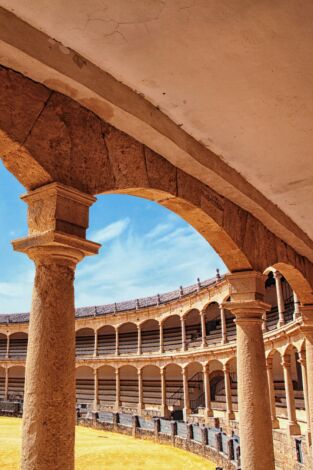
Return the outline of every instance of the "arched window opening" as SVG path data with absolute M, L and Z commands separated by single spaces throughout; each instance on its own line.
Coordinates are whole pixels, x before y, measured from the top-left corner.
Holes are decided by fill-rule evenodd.
M 143 402 L 145 414 L 153 416 L 157 415 L 160 409 L 161 401 L 161 386 L 160 369 L 156 366 L 151 365 L 143 367 L 142 372 L 143 396 Z
M 205 405 L 204 385 L 203 374 L 203 369 L 200 363 L 195 362 L 188 365 L 187 369 L 188 391 L 190 404 L 191 413 L 198 414 L 200 408 L 204 409 Z
M 200 313 L 197 309 L 191 309 L 185 316 L 186 339 L 187 349 L 195 348 L 201 346 L 202 338 L 201 324 Z
M 76 399 L 77 407 L 81 413 L 85 413 L 89 409 L 94 398 L 94 384 L 93 369 L 87 366 L 81 366 L 76 369 Z
M 9 368 L 8 373 L 8 399 L 11 401 L 19 401 L 19 402 L 23 401 L 24 396 L 25 376 L 25 367 L 21 366 L 14 366 Z
M 265 292 L 264 301 L 271 305 L 271 310 L 266 315 L 266 329 L 270 331 L 287 323 L 292 321 L 295 317 L 295 307 L 297 306 L 295 303 L 295 294 L 287 280 L 282 276 L 280 272 L 271 270 L 267 274 L 267 278 L 265 282 Z M 296 303 L 298 303 L 297 298 L 296 299 Z
M 76 333 L 76 356 L 79 357 L 88 356 L 92 356 L 94 352 L 94 330 L 90 328 L 85 328 L 78 330 Z
M 183 388 L 183 384 L 182 371 L 181 367 L 175 364 L 169 364 L 165 369 L 166 391 L 166 403 L 173 419 L 177 419 L 179 420 L 183 419 L 184 395 Z
M 103 366 L 98 369 L 98 388 L 100 407 L 101 410 L 112 410 L 114 405 L 116 401 L 116 377 L 114 368 L 110 366 Z
M 164 351 L 177 350 L 181 349 L 182 345 L 182 336 L 181 321 L 179 315 L 173 315 L 166 318 L 163 323 L 163 333 Z
M 141 349 L 143 354 L 145 353 L 158 352 L 160 348 L 160 329 L 158 321 L 154 320 L 148 320 L 141 325 Z
M 98 356 L 114 355 L 116 351 L 116 332 L 114 327 L 110 325 L 106 325 L 104 326 L 98 330 Z
M 26 358 L 27 350 L 28 339 L 28 335 L 25 333 L 20 332 L 22 333 L 14 333 L 10 336 L 9 353 L 9 357 L 12 358 Z
M 122 324 L 119 328 L 119 355 L 128 354 L 136 354 L 138 349 L 138 334 L 137 325 L 131 322 Z
M 0 400 L 4 400 L 5 396 L 5 369 L 2 367 L 0 367 Z
M 3 334 L 0 334 L 0 358 L 4 358 L 6 357 L 7 347 L 7 336 Z
M 128 411 L 133 412 L 137 410 L 138 402 L 138 378 L 137 369 L 132 366 L 123 366 L 119 369 L 120 377 L 120 400 L 121 406 L 123 411 Z

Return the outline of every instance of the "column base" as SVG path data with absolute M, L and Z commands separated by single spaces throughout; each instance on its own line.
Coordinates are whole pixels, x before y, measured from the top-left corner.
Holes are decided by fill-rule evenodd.
M 186 423 L 188 419 L 188 417 L 191 413 L 191 409 L 189 408 L 183 408 L 183 419 Z
M 275 419 L 272 419 L 272 429 L 279 429 L 280 427 L 279 420 L 277 418 L 273 418 Z
M 119 402 L 115 402 L 114 407 L 114 412 L 118 413 L 120 410 L 120 404 Z
M 285 325 L 285 321 L 283 320 L 279 320 L 277 324 L 277 328 L 280 328 L 284 326 Z
M 161 417 L 165 418 L 167 418 L 165 419 L 170 418 L 170 414 L 171 414 L 169 410 L 167 405 L 163 405 L 162 407 L 161 405 L 160 411 Z
M 98 412 L 99 404 L 99 402 L 93 402 L 92 412 Z
M 137 407 L 137 412 L 138 416 L 141 416 L 142 414 L 143 408 L 141 404 L 140 403 Z
M 207 346 L 207 342 L 202 342 L 201 344 L 201 348 L 206 348 Z
M 214 416 L 213 414 L 213 410 L 205 408 L 203 414 L 205 421 L 205 422 L 207 425 L 209 421 L 209 417 L 210 418 Z
M 227 421 L 231 421 L 235 419 L 235 413 L 232 411 L 228 412 L 225 412 L 225 416 Z
M 297 435 L 301 435 L 301 432 L 300 427 L 298 423 L 288 423 L 288 432 L 290 436 Z

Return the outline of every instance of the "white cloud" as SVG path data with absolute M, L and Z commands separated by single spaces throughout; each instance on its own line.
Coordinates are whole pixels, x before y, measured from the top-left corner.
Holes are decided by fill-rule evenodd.
M 96 231 L 91 232 L 89 236 L 89 239 L 96 242 L 101 243 L 108 241 L 120 236 L 126 229 L 128 226 L 130 221 L 129 218 L 125 218 L 117 221 L 108 225 L 103 228 Z
M 215 275 L 215 268 L 225 269 L 223 264 L 206 241 L 190 227 L 182 227 L 174 220 L 170 223 L 160 224 L 146 234 L 134 233 L 130 225 L 121 237 L 114 239 L 109 248 L 99 257 L 95 257 L 85 261 L 78 267 L 76 286 L 76 304 L 80 306 L 96 305 L 146 296 L 178 288 L 180 284 L 186 285 L 196 282 L 197 277 L 204 279 Z M 157 236 L 165 233 L 162 237 Z

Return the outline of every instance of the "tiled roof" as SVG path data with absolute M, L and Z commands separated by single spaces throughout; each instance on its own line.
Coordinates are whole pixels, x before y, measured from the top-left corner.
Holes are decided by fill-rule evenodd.
M 122 312 L 161 305 L 184 297 L 215 284 L 221 281 L 225 277 L 221 276 L 220 277 L 216 277 L 203 281 L 198 281 L 198 283 L 172 291 L 163 294 L 125 301 L 116 303 L 97 306 L 84 307 L 76 309 L 76 318 L 101 316 L 119 312 Z M 12 314 L 8 314 L 0 315 L 0 324 L 9 323 L 24 323 L 29 321 L 29 313 L 16 313 Z

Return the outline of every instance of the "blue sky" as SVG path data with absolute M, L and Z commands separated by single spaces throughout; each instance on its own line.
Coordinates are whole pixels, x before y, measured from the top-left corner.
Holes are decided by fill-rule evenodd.
M 195 283 L 197 278 L 204 279 L 214 276 L 218 267 L 223 273 L 226 269 L 219 257 L 205 240 L 189 225 L 173 213 L 154 203 L 140 198 L 121 195 L 101 195 L 91 209 L 88 239 L 102 243 L 100 255 L 86 258 L 78 266 L 75 283 L 76 306 L 97 305 L 151 295 Z M 32 262 L 23 254 L 14 252 L 9 241 L 27 234 L 26 213 L 26 205 L 18 197 L 26 192 L 12 175 L 0 164 L 0 305 L 0 313 L 29 311 L 34 270 Z

